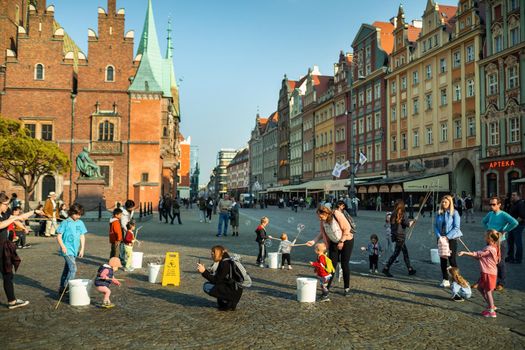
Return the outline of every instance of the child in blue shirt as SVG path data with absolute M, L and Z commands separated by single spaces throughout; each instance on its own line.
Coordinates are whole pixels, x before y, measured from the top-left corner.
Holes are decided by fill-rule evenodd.
M 59 294 L 62 294 L 67 287 L 69 281 L 75 278 L 77 268 L 76 265 L 76 257 L 83 257 L 85 246 L 85 236 L 87 230 L 83 222 L 80 218 L 84 212 L 82 205 L 75 203 L 68 209 L 68 218 L 61 223 L 57 230 L 57 239 L 59 246 L 59 254 L 64 257 L 65 263 L 60 282 Z
M 455 267 L 448 267 L 448 271 L 450 278 L 451 285 L 452 299 L 454 301 L 460 302 L 470 298 L 471 298 L 472 294 L 470 285 L 460 273 L 459 268 Z

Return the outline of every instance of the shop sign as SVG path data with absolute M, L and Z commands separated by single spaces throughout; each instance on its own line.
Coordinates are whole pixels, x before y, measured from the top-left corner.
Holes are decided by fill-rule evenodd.
M 501 168 L 514 167 L 515 165 L 515 161 L 513 160 L 508 160 L 504 161 L 497 161 L 491 162 L 489 163 L 489 167 L 490 169 L 497 168 Z

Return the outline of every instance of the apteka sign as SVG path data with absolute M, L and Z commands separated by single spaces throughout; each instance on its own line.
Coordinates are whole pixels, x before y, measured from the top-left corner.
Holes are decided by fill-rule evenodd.
M 496 161 L 489 163 L 489 168 L 499 168 L 514 167 L 515 165 L 515 161 L 513 160 L 507 160 L 505 161 Z

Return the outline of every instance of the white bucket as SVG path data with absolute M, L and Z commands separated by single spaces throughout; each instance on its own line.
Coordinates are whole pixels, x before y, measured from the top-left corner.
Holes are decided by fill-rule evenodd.
M 134 269 L 138 269 L 142 268 L 143 252 L 133 252 L 132 255 L 132 268 Z
M 163 271 L 164 265 L 150 263 L 149 265 L 148 263 L 148 273 L 149 279 L 148 279 L 150 283 L 159 283 L 162 281 Z
M 268 267 L 272 269 L 276 269 L 280 268 L 281 262 L 281 254 L 279 253 L 273 252 L 275 253 L 268 253 Z
M 311 278 L 297 278 L 297 300 L 300 302 L 316 302 L 316 297 L 317 279 Z
M 90 305 L 90 292 L 92 285 L 92 280 L 86 279 L 74 279 L 69 281 L 69 302 L 71 306 L 83 306 Z
M 438 253 L 438 249 L 430 249 L 430 253 L 431 263 L 436 264 L 440 264 L 440 258 Z

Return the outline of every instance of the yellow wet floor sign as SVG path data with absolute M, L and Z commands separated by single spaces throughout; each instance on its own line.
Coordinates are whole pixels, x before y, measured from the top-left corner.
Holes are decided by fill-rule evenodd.
M 166 254 L 162 282 L 162 286 L 166 286 L 170 284 L 176 286 L 180 286 L 180 274 L 179 253 L 177 252 L 167 252 Z

